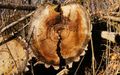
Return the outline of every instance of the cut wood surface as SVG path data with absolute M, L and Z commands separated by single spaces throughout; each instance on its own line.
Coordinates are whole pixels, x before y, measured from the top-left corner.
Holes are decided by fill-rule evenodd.
M 90 39 L 91 28 L 90 24 L 90 20 L 88 15 L 84 8 L 80 5 L 76 3 L 70 3 L 72 4 L 62 5 L 64 6 L 59 5 L 55 6 L 53 5 L 47 4 L 43 6 L 38 7 L 38 8 L 35 12 L 32 19 L 31 20 L 31 29 L 35 29 L 33 30 L 32 41 L 32 45 L 31 45 L 33 49 L 34 53 L 35 53 L 39 60 L 45 62 L 45 64 L 54 65 L 54 66 L 58 66 L 61 64 L 60 62 L 65 59 L 65 64 L 69 64 L 74 61 L 79 61 L 80 57 L 79 57 L 82 52 L 84 52 L 84 48 L 85 48 L 87 44 Z
M 26 64 L 27 59 L 27 55 L 24 47 L 22 43 L 22 41 L 21 43 L 19 39 L 19 41 L 14 39 L 15 40 L 12 40 L 5 44 L 0 46 L 0 75 L 8 75 L 19 74 L 23 72 Z M 5 38 L 2 37 L 0 37 L 0 41 L 1 41 Z

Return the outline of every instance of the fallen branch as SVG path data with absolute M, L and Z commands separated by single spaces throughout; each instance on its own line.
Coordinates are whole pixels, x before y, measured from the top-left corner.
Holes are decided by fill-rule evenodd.
M 26 10 L 30 11 L 31 10 L 35 10 L 36 8 L 36 6 L 26 5 L 17 5 L 8 3 L 4 3 L 0 2 L 0 9 L 13 9 L 22 10 Z
M 104 39 L 112 41 L 114 44 L 115 42 L 115 37 L 116 33 L 114 32 L 102 31 L 101 33 L 101 37 Z
M 119 34 L 114 32 L 102 31 L 101 33 L 101 37 L 104 39 L 108 40 L 114 43 L 120 44 L 120 35 Z
M 16 25 L 17 24 L 22 21 L 26 19 L 31 16 L 34 12 L 34 11 L 25 16 L 21 18 L 14 22 L 13 22 L 5 27 L 0 31 L 0 35 L 2 33 L 9 28 Z

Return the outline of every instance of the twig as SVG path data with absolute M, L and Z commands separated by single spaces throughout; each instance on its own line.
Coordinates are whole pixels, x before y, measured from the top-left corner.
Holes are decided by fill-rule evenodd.
M 75 75 L 77 75 L 78 70 L 83 61 L 83 60 L 85 56 L 84 55 L 81 61 L 80 61 L 78 66 L 74 74 Z
M 30 11 L 31 10 L 35 10 L 36 8 L 36 6 L 26 5 L 17 5 L 8 3 L 4 3 L 0 2 L 0 8 L 3 9 L 13 9 L 22 10 L 26 10 Z
M 120 22 L 120 17 L 110 16 L 104 16 L 101 18 L 106 19 L 110 19 L 111 20 Z
M 65 68 L 65 69 L 62 70 L 58 73 L 55 75 L 68 75 L 68 72 L 69 70 Z
M 17 37 L 21 31 L 22 30 L 30 24 L 28 23 L 23 27 L 21 28 L 10 36 L 9 35 L 8 39 L 6 39 L 1 42 L 0 41 L 0 46 L 4 44 Z
M 34 11 L 25 16 L 21 18 L 16 21 L 15 21 L 3 28 L 0 32 L 0 35 L 2 33 L 9 28 L 13 26 L 26 19 L 31 16 L 34 12 Z
M 94 51 L 93 44 L 93 40 L 91 38 L 91 43 L 92 55 L 92 67 L 93 75 L 97 75 L 94 73 L 96 73 L 95 70 L 95 60 Z M 92 37 L 92 36 L 91 35 L 91 37 Z
M 33 64 L 31 62 L 31 71 L 32 75 L 34 75 L 34 73 Z
M 98 67 L 96 71 L 96 75 L 98 73 L 102 64 L 104 56 L 103 58 L 103 54 L 102 53 L 102 58 L 101 59 Z
M 109 12 L 117 10 L 119 7 L 119 2 L 114 3 L 113 5 L 108 8 L 108 10 Z

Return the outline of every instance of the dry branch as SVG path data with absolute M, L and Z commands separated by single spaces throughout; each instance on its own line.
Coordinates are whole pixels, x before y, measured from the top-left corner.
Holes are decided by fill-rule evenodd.
M 102 31 L 101 36 L 103 39 L 109 40 L 113 42 L 114 44 L 115 42 L 115 32 Z
M 65 68 L 66 69 L 61 70 L 58 74 L 57 72 L 57 75 L 67 75 L 69 70 Z
M 28 23 L 23 27 L 21 28 L 17 31 L 13 33 L 6 39 L 0 42 L 0 46 L 14 39 L 14 38 L 18 38 L 17 37 L 21 31 L 29 25 L 29 23 Z
M 36 8 L 36 6 L 28 5 L 22 5 L 24 6 L 20 5 L 17 5 L 8 3 L 4 3 L 0 2 L 0 9 L 13 9 L 22 10 L 26 10 L 30 11 L 31 10 L 35 10 Z
M 110 6 L 108 10 L 109 10 L 109 12 L 117 10 L 119 7 L 119 2 L 114 3 L 112 6 Z
M 111 32 L 106 31 L 102 31 L 101 33 L 101 37 L 104 39 L 108 40 L 114 43 L 120 44 L 120 37 L 119 33 Z
M 120 22 L 120 17 L 110 16 L 104 16 L 101 18 L 105 19 L 109 19 L 115 21 Z
M 9 28 L 13 26 L 26 19 L 31 16 L 34 12 L 34 11 L 25 16 L 21 18 L 14 22 L 13 22 L 5 27 L 0 31 L 0 35 L 2 33 Z

